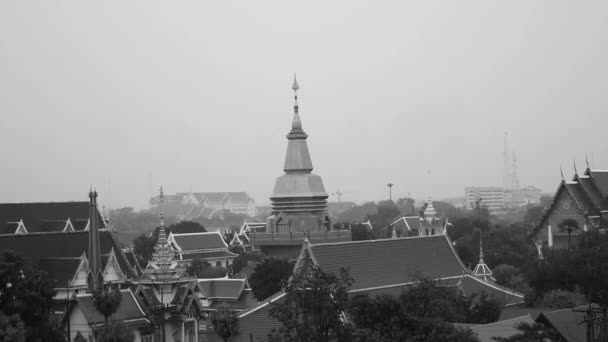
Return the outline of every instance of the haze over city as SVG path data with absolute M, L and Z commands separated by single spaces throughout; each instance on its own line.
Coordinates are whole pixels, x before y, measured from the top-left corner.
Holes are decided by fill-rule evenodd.
M 0 6 L 0 145 L 2 176 L 0 202 L 85 200 L 90 185 L 96 186 L 104 205 L 144 207 L 162 183 L 167 192 L 204 191 L 247 191 L 260 204 L 267 203 L 275 178 L 281 174 L 293 108 L 292 74 L 298 72 L 300 112 L 316 173 L 322 176 L 327 192 L 344 191 L 343 200 L 361 202 L 388 198 L 387 182 L 394 183 L 393 198 L 412 197 L 419 199 L 462 196 L 465 185 L 501 186 L 503 134 L 506 130 L 518 158 L 520 185 L 534 185 L 546 192 L 555 191 L 561 165 L 567 178 L 573 174 L 573 161 L 583 170 L 586 154 L 593 168 L 608 168 L 608 143 L 603 134 L 608 121 L 608 52 L 606 45 L 608 3 L 597 0 L 581 3 L 558 1 L 490 3 L 483 1 L 421 3 L 385 2 L 380 4 L 362 1 L 287 3 L 282 1 L 207 4 L 190 1 L 166 6 L 160 2 L 118 2 L 102 6 L 68 1 L 59 3 L 3 2 Z

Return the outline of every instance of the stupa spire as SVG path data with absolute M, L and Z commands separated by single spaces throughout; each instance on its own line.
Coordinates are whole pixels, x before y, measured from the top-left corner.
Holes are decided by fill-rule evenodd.
M 297 92 L 300 88 L 294 73 L 294 81 L 292 85 L 292 88 L 294 92 L 294 110 L 291 130 L 287 136 L 288 141 L 288 147 L 284 167 L 284 172 L 305 172 L 310 173 L 313 169 L 312 163 L 308 149 L 306 140 L 308 136 L 302 128 L 302 123 L 299 114 L 299 109 Z
M 479 278 L 483 279 L 487 281 L 489 280 L 493 280 L 492 275 L 493 277 L 493 273 L 490 268 L 486 265 L 484 260 L 483 257 L 483 248 L 481 232 L 480 233 L 480 248 L 479 259 L 478 263 L 473 271 L 473 275 Z

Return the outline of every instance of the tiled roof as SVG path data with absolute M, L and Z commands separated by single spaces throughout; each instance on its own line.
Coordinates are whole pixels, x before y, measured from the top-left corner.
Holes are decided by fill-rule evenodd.
M 444 235 L 439 236 L 400 238 L 394 239 L 374 240 L 321 244 L 310 244 L 309 248 L 313 260 L 326 272 L 338 274 L 341 267 L 350 268 L 349 274 L 355 281 L 351 291 L 357 291 L 380 287 L 387 287 L 416 282 L 422 277 L 437 279 L 460 276 L 469 272 L 456 255 L 450 243 Z
M 521 323 L 534 324 L 534 319 L 529 315 L 519 317 L 487 324 L 471 326 L 469 327 L 477 336 L 481 342 L 494 342 L 494 337 L 501 337 L 506 338 L 520 333 L 516 326 Z
M 228 191 L 227 196 L 232 202 L 247 202 L 252 201 L 251 197 L 246 193 L 244 192 L 229 192 Z
M 566 187 L 572 196 L 575 200 L 579 208 L 585 213 L 592 212 L 596 212 L 596 211 L 590 198 L 586 195 L 585 191 L 581 185 L 577 182 L 567 182 Z
M 575 179 L 581 184 L 581 185 L 586 194 L 591 200 L 594 206 L 598 208 L 602 207 L 602 197 L 601 193 L 594 183 L 592 179 L 588 176 L 580 176 Z
M 246 279 L 241 279 L 218 278 L 216 279 L 199 279 L 198 282 L 204 297 L 209 299 L 216 298 L 230 299 L 236 301 L 241 295 L 246 285 Z
M 204 233 L 173 234 L 171 236 L 177 244 L 182 251 L 194 250 L 215 249 L 220 249 L 228 247 L 219 233 L 215 232 L 206 232 Z
M 48 274 L 49 278 L 55 281 L 55 287 L 61 287 L 59 288 L 67 287 L 68 282 L 70 282 L 75 274 L 81 262 L 81 257 L 69 257 L 65 258 L 41 258 L 38 265 L 40 270 L 42 270 Z
M 590 170 L 589 174 L 593 180 L 600 190 L 604 198 L 608 198 L 608 170 Z
M 88 255 L 88 231 L 35 233 L 19 235 L 0 235 L 0 250 L 10 249 L 22 255 L 26 267 L 38 268 L 42 259 L 73 257 L 80 257 L 84 252 Z M 122 272 L 130 279 L 136 276 L 122 250 L 120 245 L 110 231 L 104 230 L 99 230 L 100 248 L 101 255 L 107 255 L 113 248 Z
M 12 226 L 6 223 L 23 221 L 26 228 L 29 233 L 38 232 L 61 231 L 65 226 L 67 219 L 70 218 L 73 224 L 75 229 L 83 229 L 85 225 L 77 225 L 76 222 L 80 220 L 84 220 L 85 224 L 89 217 L 88 211 L 89 207 L 89 202 L 44 202 L 40 203 L 4 203 L 0 204 L 0 234 L 13 234 Z M 104 221 L 98 211 L 98 220 L 101 229 L 105 227 Z
M 119 307 L 116 312 L 108 318 L 121 322 L 140 319 L 145 320 L 146 316 L 142 309 L 139 305 L 134 296 L 130 290 L 121 290 L 120 292 L 122 296 Z M 104 317 L 96 308 L 94 303 L 92 294 L 77 295 L 77 304 L 85 316 L 89 324 L 100 324 L 104 322 Z
M 227 304 L 234 310 L 239 311 L 243 311 L 249 308 L 254 305 L 258 302 L 254 296 L 252 290 L 246 289 L 241 292 L 240 297 L 236 301 L 230 300 L 218 299 L 214 299 L 212 304 L 208 307 L 212 308 L 216 308 L 221 305 L 225 305 Z
M 547 324 L 547 323 L 558 331 L 566 341 L 570 342 L 579 341 L 586 341 L 586 324 L 580 324 L 585 318 L 585 312 L 579 312 L 589 307 L 586 305 L 577 307 L 541 313 L 535 321 Z M 578 312 L 573 310 L 580 310 Z
M 198 258 L 203 259 L 226 258 L 234 258 L 239 255 L 232 253 L 226 250 L 227 251 L 202 252 L 204 253 L 187 253 L 181 254 L 183 260 L 190 260 Z
M 461 286 L 467 296 L 478 294 L 484 291 L 499 301 L 501 305 L 507 306 L 522 303 L 524 302 L 524 296 L 520 293 L 483 280 L 468 274 L 461 279 Z

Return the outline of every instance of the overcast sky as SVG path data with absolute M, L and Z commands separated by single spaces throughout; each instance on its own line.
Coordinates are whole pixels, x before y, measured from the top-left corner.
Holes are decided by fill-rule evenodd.
M 261 204 L 267 203 L 276 177 L 281 176 L 293 106 L 292 77 L 298 74 L 300 111 L 315 170 L 323 178 L 327 192 L 343 191 L 343 200 L 363 201 L 387 198 L 386 182 L 394 182 L 394 197 L 412 196 L 418 199 L 462 196 L 466 185 L 502 185 L 503 132 L 508 131 L 519 160 L 520 185 L 534 185 L 553 193 L 560 180 L 559 165 L 570 178 L 575 159 L 580 170 L 585 169 L 585 154 L 595 168 L 608 169 L 608 1 L 297 1 L 190 1 L 105 1 L 102 6 L 82 1 L 2 1 L 0 7 L 0 202 L 85 200 L 90 183 L 100 191 L 100 201 L 108 206 L 144 206 L 162 183 L 167 193 L 190 191 L 247 191 Z

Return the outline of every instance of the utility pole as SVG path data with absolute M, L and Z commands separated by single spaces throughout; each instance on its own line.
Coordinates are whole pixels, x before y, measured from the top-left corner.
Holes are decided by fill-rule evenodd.
M 389 201 L 393 202 L 392 201 L 392 188 L 394 185 L 394 184 L 389 182 L 387 185 L 387 186 L 389 189 Z
M 69 290 L 70 282 L 68 279 L 67 283 L 66 292 L 66 311 L 67 331 L 67 339 L 70 340 L 71 340 L 70 322 L 70 301 Z

